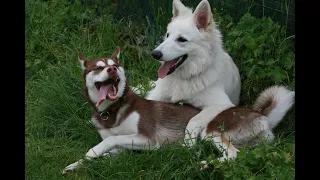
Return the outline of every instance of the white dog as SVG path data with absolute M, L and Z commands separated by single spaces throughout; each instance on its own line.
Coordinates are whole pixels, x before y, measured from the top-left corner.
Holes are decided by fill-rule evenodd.
M 208 123 L 215 117 L 217 110 L 215 105 L 219 105 L 226 108 L 234 105 L 238 105 L 241 87 L 241 82 L 239 72 L 231 57 L 225 52 L 221 38 L 221 34 L 216 25 L 213 19 L 210 5 L 207 0 L 202 0 L 198 5 L 194 12 L 189 8 L 185 6 L 178 0 L 173 0 L 173 16 L 171 21 L 168 25 L 164 41 L 152 52 L 152 56 L 162 63 L 158 71 L 159 78 L 156 82 L 156 87 L 148 93 L 147 99 L 174 103 L 183 102 L 190 104 L 203 110 L 199 114 L 191 119 L 187 126 L 185 133 L 185 142 L 187 146 L 191 147 Z M 219 111 L 225 110 L 220 108 Z

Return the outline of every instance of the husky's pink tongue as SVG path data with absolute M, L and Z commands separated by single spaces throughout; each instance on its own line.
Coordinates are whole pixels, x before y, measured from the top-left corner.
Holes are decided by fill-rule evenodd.
M 117 92 L 114 91 L 114 89 L 113 84 L 110 84 L 106 85 L 101 85 L 100 89 L 99 90 L 98 101 L 96 105 L 97 106 L 98 106 L 106 99 L 112 100 L 116 100 L 117 98 Z
M 158 77 L 160 78 L 164 78 L 168 73 L 171 67 L 175 64 L 175 60 L 171 60 L 173 61 L 168 61 L 163 63 L 160 67 L 158 71 Z

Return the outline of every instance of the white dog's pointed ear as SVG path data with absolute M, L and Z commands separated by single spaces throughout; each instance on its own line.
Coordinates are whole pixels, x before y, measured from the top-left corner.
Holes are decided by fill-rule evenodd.
M 211 9 L 209 2 L 206 0 L 202 0 L 198 5 L 193 14 L 193 18 L 196 25 L 198 29 L 204 29 L 210 24 L 212 20 L 212 16 Z
M 171 18 L 174 18 L 180 15 L 185 13 L 186 12 L 190 10 L 185 6 L 184 6 L 180 0 L 173 0 L 172 9 L 173 17 Z
M 87 69 L 86 68 L 86 63 L 87 61 L 84 56 L 82 52 L 78 52 L 78 59 L 82 69 L 83 70 Z
M 117 46 L 114 51 L 112 57 L 117 59 L 119 62 L 120 54 L 120 48 L 121 47 Z

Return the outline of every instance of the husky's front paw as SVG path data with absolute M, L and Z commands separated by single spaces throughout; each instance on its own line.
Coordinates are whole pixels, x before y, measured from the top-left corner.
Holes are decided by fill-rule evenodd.
M 232 160 L 236 158 L 236 155 L 226 156 L 225 155 L 217 159 L 221 162 L 221 163 L 227 161 Z
M 65 168 L 64 169 L 62 173 L 63 176 L 67 175 L 69 173 L 75 172 L 76 170 L 82 166 L 83 160 L 80 160 L 76 162 L 69 165 Z
M 200 170 L 202 171 L 205 170 L 210 169 L 210 166 L 208 166 L 214 162 L 212 161 L 208 162 L 205 160 L 201 161 L 200 162 L 200 166 L 201 166 Z
M 92 149 L 91 149 L 86 153 L 85 157 L 88 161 L 89 160 L 96 158 L 100 156 L 100 154 L 98 154 Z

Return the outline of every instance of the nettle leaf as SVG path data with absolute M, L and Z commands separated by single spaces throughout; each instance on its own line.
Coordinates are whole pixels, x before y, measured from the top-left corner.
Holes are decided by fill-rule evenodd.
M 256 58 L 261 56 L 262 54 L 262 49 L 258 48 L 253 51 L 253 56 Z
M 283 70 L 278 67 L 277 67 L 273 70 L 275 71 L 272 71 L 273 76 L 276 82 L 277 80 L 278 82 L 283 80 L 285 78 L 285 74 L 284 70 Z
M 261 61 L 261 60 L 256 63 L 260 65 L 265 65 L 266 64 L 265 61 Z
M 251 37 L 247 39 L 247 41 L 246 46 L 251 49 L 255 49 L 255 39 Z
M 254 60 L 255 59 L 251 58 L 242 62 L 244 64 L 252 64 Z M 250 67 L 246 65 L 248 68 Z M 246 52 L 247 52 L 247 51 L 246 50 Z
M 264 35 L 260 35 L 257 39 L 257 41 L 261 43 L 265 41 L 265 36 Z
M 266 64 L 267 66 L 271 66 L 275 64 L 275 61 L 272 57 L 271 59 L 267 60 Z
M 255 68 L 256 70 L 257 65 L 253 65 L 249 70 L 248 72 L 247 70 L 247 76 L 250 77 L 253 73 L 254 75 Z
M 231 23 L 227 24 L 226 28 L 229 29 L 233 24 L 233 22 L 229 22 Z
M 257 76 L 261 78 L 265 78 L 267 75 L 267 74 L 263 69 L 259 71 L 257 71 Z
M 293 69 L 291 68 L 295 65 L 295 61 L 294 61 L 290 59 L 286 59 L 285 63 L 284 61 L 284 66 L 286 70 L 288 70 Z
M 213 159 L 213 164 L 215 168 L 216 169 L 217 169 L 222 167 L 222 163 L 217 159 Z
M 241 31 L 237 30 L 231 30 L 228 34 L 228 36 L 232 36 L 237 37 L 241 35 L 243 33 Z
M 285 58 L 282 59 L 284 59 L 284 63 L 283 64 L 285 68 L 286 69 L 288 70 L 292 68 L 295 64 L 295 54 L 291 51 L 287 53 Z

